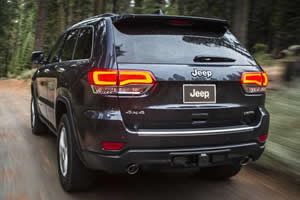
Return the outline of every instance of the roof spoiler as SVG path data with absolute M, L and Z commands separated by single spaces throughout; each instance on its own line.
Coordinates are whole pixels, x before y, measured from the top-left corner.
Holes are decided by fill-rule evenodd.
M 227 20 L 218 19 L 212 18 L 196 17 L 192 16 L 184 16 L 162 15 L 158 14 L 154 15 L 155 14 L 150 15 L 140 14 L 129 14 L 127 15 L 123 15 L 113 16 L 112 19 L 113 23 L 115 23 L 132 19 L 139 20 L 154 20 L 158 19 L 163 20 L 190 20 L 196 22 L 203 22 L 210 23 L 223 26 L 225 27 L 229 27 L 229 24 Z

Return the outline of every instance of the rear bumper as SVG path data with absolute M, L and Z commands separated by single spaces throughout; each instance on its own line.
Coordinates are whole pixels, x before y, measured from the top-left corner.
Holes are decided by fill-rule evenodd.
M 244 144 L 222 146 L 210 147 L 170 149 L 139 149 L 129 150 L 119 155 L 107 155 L 86 151 L 82 152 L 84 162 L 88 168 L 95 170 L 100 170 L 111 173 L 125 173 L 128 166 L 135 164 L 142 168 L 175 168 L 206 167 L 229 164 L 234 162 L 238 162 L 248 156 L 254 160 L 257 160 L 264 151 L 264 146 L 257 143 L 248 143 Z M 199 156 L 204 154 L 207 155 L 207 161 L 199 163 Z M 173 159 L 182 158 L 187 159 L 186 161 L 179 163 Z
M 101 170 L 113 173 L 123 173 L 130 164 L 136 164 L 143 168 L 168 167 L 201 167 L 227 164 L 235 161 L 239 161 L 248 156 L 255 160 L 259 158 L 264 149 L 264 144 L 259 142 L 258 137 L 263 134 L 268 133 L 269 123 L 269 113 L 262 107 L 260 109 L 261 117 L 258 123 L 252 126 L 234 127 L 227 127 L 222 129 L 180 130 L 157 130 L 153 131 L 145 130 L 140 130 L 136 133 L 129 130 L 124 126 L 121 115 L 119 111 L 115 111 L 104 115 L 100 118 L 81 118 L 81 124 L 86 124 L 78 129 L 80 145 L 79 151 L 82 160 L 87 167 L 94 170 Z M 123 142 L 125 147 L 120 151 L 104 151 L 101 145 L 103 141 L 114 142 Z M 194 160 L 191 165 L 178 165 L 174 163 L 174 157 L 181 157 L 179 156 Z M 209 162 L 200 166 L 196 163 L 199 155 L 207 154 L 209 158 Z

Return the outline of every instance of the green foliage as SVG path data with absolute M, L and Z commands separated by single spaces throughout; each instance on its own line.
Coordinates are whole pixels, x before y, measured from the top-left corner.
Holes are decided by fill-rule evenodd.
M 299 15 L 300 11 L 300 0 L 287 1 L 277 0 L 251 0 L 251 5 L 249 21 L 249 36 L 248 40 L 249 42 L 249 46 L 252 47 L 257 43 L 263 43 L 268 45 L 270 50 L 279 53 L 280 50 L 285 49 L 290 45 L 299 44 L 300 42 L 299 33 L 300 35 L 300 19 Z
M 267 53 L 268 47 L 266 44 L 258 43 L 257 44 L 256 43 L 254 47 L 255 53 Z
M 276 63 L 278 62 L 270 55 L 272 54 L 267 53 L 262 52 L 264 51 L 259 51 L 256 53 L 254 53 L 254 56 L 258 63 L 263 66 L 271 66 L 275 64 Z
M 236 7 L 236 1 L 220 0 L 118 0 L 47 0 L 47 14 L 45 17 L 45 31 L 42 43 L 43 50 L 48 54 L 59 36 L 66 28 L 77 22 L 96 14 L 100 14 L 105 12 L 110 13 L 114 11 L 118 13 L 140 13 L 151 14 L 161 8 L 167 15 L 174 15 L 178 14 L 207 17 L 214 17 L 228 19 L 231 23 Z M 255 55 L 259 62 L 268 65 L 274 63 L 270 54 L 275 55 L 289 46 L 295 44 L 300 44 L 300 14 L 300 0 L 287 1 L 273 0 L 250 0 L 249 5 L 248 44 L 249 50 L 255 50 Z M 32 49 L 36 39 L 36 28 L 39 0 L 0 0 L 0 27 L 1 25 L 0 34 L 0 76 L 7 76 L 10 74 L 20 74 L 23 70 L 31 68 L 30 58 Z
M 163 0 L 144 0 L 144 8 L 143 13 L 152 14 L 158 10 L 160 9 L 164 11 L 166 10 L 166 2 Z
M 255 51 L 254 56 L 258 62 L 260 64 L 264 66 L 270 66 L 275 64 L 273 63 L 276 63 L 275 59 L 270 55 L 272 54 L 267 53 L 268 49 L 268 46 L 266 44 L 258 43 L 253 47 L 254 51 Z
M 30 59 L 33 48 L 34 38 L 34 31 L 33 33 L 35 22 L 35 17 L 36 5 L 35 1 L 26 1 L 22 0 L 21 2 L 22 2 L 19 6 L 19 15 L 17 19 L 16 19 L 18 22 L 16 28 L 15 45 L 15 49 L 13 53 L 12 51 L 11 60 L 8 69 L 9 72 L 13 74 L 17 74 L 21 73 L 22 70 L 31 68 L 31 64 Z
M 5 0 L 1 0 L 0 3 L 0 34 L 0 50 L 1 48 L 0 55 L 0 77 L 6 75 L 8 71 L 8 66 L 11 59 L 11 57 L 13 53 L 14 42 L 14 38 L 12 33 L 16 25 L 16 23 L 18 8 L 19 2 L 16 0 L 11 0 L 9 1 Z
M 214 17 L 219 18 L 228 19 L 230 20 L 232 16 L 232 11 L 233 1 L 219 0 L 196 0 L 198 1 L 190 0 L 183 0 L 184 2 L 185 11 L 184 14 L 187 15 L 197 16 L 208 17 Z
M 36 69 L 31 69 L 29 70 L 25 70 L 20 73 L 21 74 L 15 77 L 15 78 L 25 80 L 31 79 L 33 75 L 36 71 Z
M 266 166 L 270 168 L 274 168 L 274 160 L 276 163 L 277 168 L 283 168 L 290 173 L 300 175 L 300 136 L 299 132 L 300 126 L 300 120 L 299 116 L 300 110 L 300 83 L 299 81 L 292 84 L 296 88 L 284 88 L 280 91 L 276 91 L 268 92 L 266 108 L 267 107 L 271 115 L 271 121 L 269 133 L 269 142 L 268 140 L 266 151 L 262 159 L 259 163 Z

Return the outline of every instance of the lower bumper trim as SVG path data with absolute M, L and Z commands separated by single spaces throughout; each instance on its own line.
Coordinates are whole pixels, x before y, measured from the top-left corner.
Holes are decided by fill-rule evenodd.
M 121 173 L 126 171 L 127 167 L 134 163 L 142 168 L 170 168 L 175 167 L 171 164 L 175 157 L 197 157 L 197 155 L 205 154 L 214 159 L 219 156 L 223 156 L 222 162 L 215 163 L 213 160 L 208 163 L 208 166 L 220 165 L 228 163 L 235 161 L 239 161 L 248 156 L 256 160 L 260 157 L 264 149 L 261 149 L 259 144 L 253 142 L 244 144 L 230 145 L 214 147 L 192 148 L 164 149 L 135 149 L 129 150 L 119 155 L 108 155 L 90 152 L 86 151 L 82 152 L 84 158 L 85 164 L 88 168 L 95 170 L 102 170 L 106 172 L 115 173 Z

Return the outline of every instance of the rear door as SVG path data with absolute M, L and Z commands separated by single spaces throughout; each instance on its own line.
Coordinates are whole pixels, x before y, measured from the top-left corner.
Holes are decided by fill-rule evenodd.
M 52 51 L 48 59 L 48 64 L 46 65 L 47 71 L 47 80 L 46 78 L 47 84 L 46 83 L 47 89 L 47 105 L 46 103 L 47 117 L 48 121 L 52 123 L 53 124 L 55 124 L 53 119 L 54 113 L 54 109 L 53 92 L 56 92 L 57 84 L 57 79 L 55 75 L 53 72 L 54 68 L 55 68 L 60 64 L 61 60 L 61 50 L 64 42 L 65 36 L 66 35 L 62 35 L 57 42 Z
M 38 69 L 37 78 L 38 99 L 38 102 L 39 108 L 43 117 L 49 120 L 48 111 L 48 107 L 51 106 L 50 103 L 48 95 L 49 83 L 53 81 L 53 77 L 51 77 L 51 68 L 55 65 L 60 62 L 59 59 L 59 55 L 60 49 L 62 45 L 64 37 L 62 35 L 56 43 L 51 52 L 47 60 L 47 63 L 42 66 Z
M 144 96 L 119 96 L 121 110 L 125 125 L 128 129 L 136 131 L 147 129 L 186 129 L 227 127 L 243 125 L 254 122 L 246 119 L 244 113 L 250 111 L 256 112 L 264 97 L 262 95 L 250 96 L 245 95 L 240 84 L 242 72 L 261 71 L 252 57 L 239 43 L 223 24 L 218 24 L 211 22 L 197 22 L 189 20 L 146 20 L 131 19 L 114 23 L 114 30 L 118 69 L 121 70 L 130 69 L 151 71 L 156 80 L 155 87 Z
M 76 43 L 78 34 L 78 30 L 71 30 L 65 34 L 64 40 L 60 43 L 59 48 L 57 51 L 56 56 L 57 62 L 52 63 L 49 67 L 48 93 L 48 97 L 49 105 L 47 108 L 48 118 L 54 127 L 56 127 L 55 110 L 57 94 L 58 82 L 58 78 L 60 78 L 63 83 L 62 87 L 66 84 L 64 79 L 62 73 L 68 71 L 74 65 L 73 56 Z

